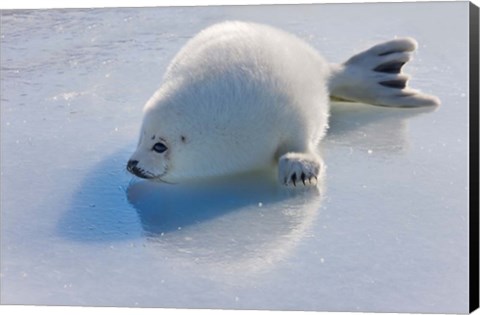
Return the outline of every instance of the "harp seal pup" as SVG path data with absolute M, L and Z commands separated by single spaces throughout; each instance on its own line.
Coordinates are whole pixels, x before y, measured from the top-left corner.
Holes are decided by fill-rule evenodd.
M 345 100 L 395 107 L 435 106 L 439 104 L 439 99 L 407 87 L 408 76 L 402 73 L 402 68 L 418 45 L 413 38 L 402 38 L 384 42 L 354 56 L 342 64 L 330 64 L 311 46 L 293 35 L 266 25 L 233 21 L 228 21 L 208 27 L 190 40 L 171 61 L 160 87 L 146 103 L 138 146 L 127 164 L 128 171 L 139 177 L 161 182 L 178 183 L 202 178 L 227 175 L 262 169 L 277 164 L 279 183 L 290 186 L 315 184 L 324 167 L 316 146 L 327 131 L 329 112 L 329 98 L 333 96 Z

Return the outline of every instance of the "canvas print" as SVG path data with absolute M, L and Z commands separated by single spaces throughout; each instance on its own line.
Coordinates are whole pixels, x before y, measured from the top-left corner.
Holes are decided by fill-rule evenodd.
M 471 7 L 468 2 L 429 2 L 421 3 L 394 3 L 66 9 L 1 10 L 1 304 L 371 312 L 466 313 L 469 309 L 469 19 Z

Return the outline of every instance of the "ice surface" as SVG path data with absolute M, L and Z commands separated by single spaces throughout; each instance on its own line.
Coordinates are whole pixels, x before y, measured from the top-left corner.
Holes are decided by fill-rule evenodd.
M 341 5 L 66 10 L 1 12 L 1 301 L 10 304 L 99 305 L 210 308 L 464 313 L 468 305 L 468 3 L 425 3 Z M 330 133 L 321 146 L 328 169 L 319 191 L 304 189 L 294 192 L 278 187 L 269 175 L 257 174 L 205 184 L 202 188 L 159 186 L 130 178 L 124 166 L 136 143 L 144 103 L 157 88 L 169 60 L 187 40 L 204 27 L 229 18 L 262 22 L 293 32 L 320 50 L 331 62 L 339 62 L 377 42 L 399 36 L 414 36 L 420 44 L 418 53 L 406 69 L 414 78 L 410 85 L 440 97 L 443 105 L 435 111 L 391 109 L 355 104 L 333 104 Z

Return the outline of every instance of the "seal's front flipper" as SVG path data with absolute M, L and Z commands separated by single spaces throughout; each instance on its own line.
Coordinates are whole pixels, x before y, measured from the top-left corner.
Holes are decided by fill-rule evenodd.
M 301 153 L 294 153 L 290 152 L 280 157 L 278 166 L 279 174 L 279 181 L 283 184 L 287 186 L 291 185 L 295 186 L 300 185 L 316 185 L 321 172 L 323 169 L 323 163 L 320 157 L 313 154 Z
M 435 96 L 424 94 L 417 90 L 412 89 L 408 87 L 409 76 L 402 73 L 402 68 L 411 58 L 411 53 L 417 48 L 417 44 L 415 40 L 411 38 L 404 38 L 390 41 L 376 45 L 367 50 L 352 57 L 342 65 L 331 65 L 332 69 L 332 76 L 329 83 L 330 94 L 334 97 L 347 100 L 367 103 L 384 106 L 401 107 L 435 106 L 440 104 L 439 99 Z

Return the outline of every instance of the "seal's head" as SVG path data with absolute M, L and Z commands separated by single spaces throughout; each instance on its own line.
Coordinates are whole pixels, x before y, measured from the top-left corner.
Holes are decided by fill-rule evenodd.
M 177 156 L 181 156 L 187 141 L 187 135 L 179 131 L 176 124 L 169 123 L 170 116 L 164 108 L 154 108 L 146 106 L 144 118 L 136 151 L 133 154 L 127 164 L 127 170 L 131 173 L 138 177 L 157 181 L 168 182 L 178 176 L 175 172 L 176 167 L 172 160 Z M 178 159 L 180 163 L 182 159 Z
M 207 156 L 212 150 L 210 142 L 206 143 L 201 135 L 206 133 L 198 126 L 208 126 L 199 118 L 198 112 L 194 109 L 184 108 L 187 101 L 182 101 L 166 99 L 163 94 L 157 93 L 147 102 L 144 111 L 144 116 L 137 147 L 127 164 L 127 171 L 138 177 L 155 181 L 170 183 L 178 183 L 192 178 L 204 176 L 207 171 L 211 169 Z
M 143 125 L 138 145 L 136 150 L 128 162 L 127 166 L 127 170 L 133 174 L 141 178 L 156 180 L 161 180 L 162 176 L 166 175 L 168 171 L 170 162 L 169 162 L 172 149 L 171 141 L 167 140 L 165 136 L 158 134 L 154 131 L 147 128 Z

